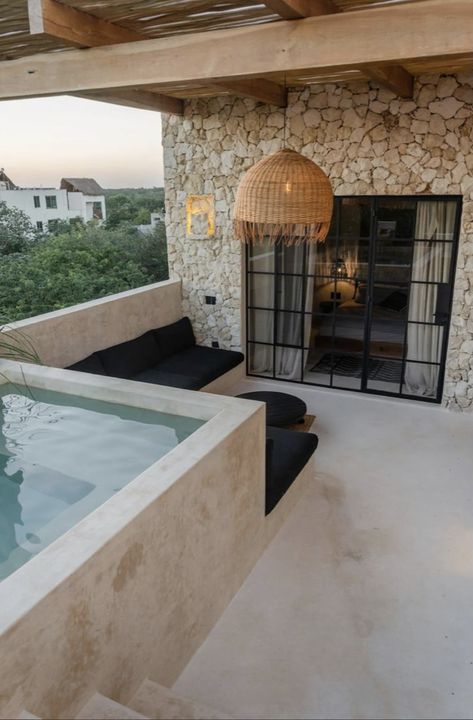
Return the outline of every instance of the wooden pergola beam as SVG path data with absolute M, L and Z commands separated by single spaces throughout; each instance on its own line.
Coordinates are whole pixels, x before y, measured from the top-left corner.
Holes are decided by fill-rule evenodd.
M 54 0 L 28 0 L 28 8 L 30 31 L 31 35 L 40 35 L 50 37 L 71 45 L 87 48 L 96 47 L 143 40 L 144 36 L 79 10 L 62 4 Z M 184 105 L 183 101 L 157 93 L 149 91 L 127 90 L 129 91 L 118 91 L 82 96 L 87 98 L 114 104 L 141 109 L 177 114 L 183 114 Z
M 231 94 L 243 97 L 249 97 L 268 104 L 280 107 L 286 107 L 287 103 L 287 90 L 280 85 L 274 82 L 263 79 L 254 79 L 250 78 L 233 81 L 222 81 L 211 85 L 218 90 L 224 90 L 230 92 Z
M 331 0 L 264 0 L 264 4 L 283 18 L 290 20 L 325 15 L 339 12 L 339 10 Z M 412 97 L 414 85 L 413 77 L 400 65 L 386 68 L 368 66 L 364 68 L 365 74 L 372 80 L 382 85 L 401 97 Z
M 151 87 L 164 93 L 166 89 L 177 85 L 222 82 L 305 71 L 316 74 L 331 74 L 352 69 L 364 70 L 368 66 L 390 66 L 433 59 L 444 63 L 467 59 L 473 61 L 473 17 L 470 0 L 449 0 L 448 13 L 443 0 L 422 0 L 418 2 L 390 5 L 366 10 L 328 15 L 296 21 L 283 21 L 233 29 L 219 30 L 60 53 L 45 53 L 0 63 L 0 99 L 79 93 L 88 91 Z M 389 42 L 385 37 L 389 27 Z
M 145 40 L 146 36 L 131 31 L 87 13 L 65 5 L 55 0 L 28 0 L 30 34 L 47 36 L 75 46 L 90 48 L 121 43 Z M 253 80 L 215 84 L 216 90 L 225 90 L 244 97 L 249 97 L 278 106 L 285 106 L 287 102 L 287 93 L 283 88 L 275 83 L 263 79 L 259 81 Z M 127 105 L 132 107 L 181 114 L 183 110 L 183 102 L 177 99 L 167 97 L 160 93 L 153 98 L 153 92 L 122 91 L 116 96 L 116 104 Z M 114 96 L 111 91 L 101 95 L 97 94 L 84 96 L 109 103 L 114 103 Z
M 137 90 L 133 89 L 123 90 L 114 89 L 113 91 L 102 90 L 93 92 L 88 92 L 74 93 L 75 98 L 76 97 L 129 107 L 158 112 L 162 112 L 172 114 L 183 115 L 184 111 L 184 102 L 180 99 L 145 90 Z
M 338 12 L 338 9 L 331 0 L 263 0 L 263 4 L 270 10 L 276 13 L 282 18 L 287 20 L 298 19 L 323 15 Z
M 143 36 L 92 15 L 63 4 L 54 0 L 28 0 L 28 9 L 30 32 L 34 36 L 41 35 L 51 37 L 66 43 L 83 47 L 94 47 L 141 40 Z

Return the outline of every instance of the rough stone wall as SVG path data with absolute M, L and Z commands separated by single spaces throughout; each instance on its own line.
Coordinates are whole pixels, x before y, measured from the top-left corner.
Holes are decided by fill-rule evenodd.
M 461 194 L 464 200 L 460 246 L 444 396 L 445 405 L 459 409 L 473 408 L 473 73 L 454 76 L 425 75 L 417 79 L 414 100 L 399 99 L 387 90 L 366 83 L 314 86 L 291 92 L 287 114 L 287 146 L 315 160 L 329 174 L 336 194 Z M 208 343 L 218 339 L 223 347 L 239 347 L 241 343 L 242 249 L 233 238 L 231 217 L 236 188 L 245 170 L 261 158 L 283 147 L 284 111 L 247 99 L 223 97 L 188 102 L 184 118 L 168 117 L 164 123 L 163 134 L 166 187 L 167 229 L 171 272 L 183 279 L 184 311 L 193 318 L 199 341 Z M 188 240 L 185 236 L 185 198 L 188 193 L 214 193 L 216 208 L 216 237 L 211 240 Z M 216 294 L 217 306 L 205 306 L 203 297 L 208 294 Z

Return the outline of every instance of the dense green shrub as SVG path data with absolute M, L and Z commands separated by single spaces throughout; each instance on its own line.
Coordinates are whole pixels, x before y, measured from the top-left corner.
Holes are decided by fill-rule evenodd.
M 136 225 L 145 225 L 150 223 L 150 213 L 164 211 L 164 192 L 163 188 L 141 188 L 136 189 L 106 190 L 107 218 L 107 225 L 110 229 L 118 227 L 124 223 L 130 223 Z
M 0 225 L 0 246 L 8 239 L 9 253 L 0 253 L 0 324 L 47 312 L 168 278 L 166 243 L 164 229 L 159 229 L 150 235 L 141 236 L 132 225 L 122 225 L 114 229 L 93 225 L 61 225 L 57 232 L 31 242 L 31 238 L 16 244 L 11 242 L 8 232 L 2 239 L 3 230 Z
M 9 208 L 4 201 L 0 201 L 0 258 L 7 254 L 21 252 L 25 250 L 31 242 L 35 240 L 36 234 L 28 216 L 22 211 L 16 208 Z

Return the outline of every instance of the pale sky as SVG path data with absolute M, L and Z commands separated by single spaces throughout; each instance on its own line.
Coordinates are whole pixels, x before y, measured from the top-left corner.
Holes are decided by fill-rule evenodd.
M 94 177 L 103 188 L 163 186 L 163 169 L 161 139 L 161 118 L 160 113 L 129 108 L 70 97 L 60 97 L 0 102 L 0 165 L 15 184 L 26 187 L 33 186 L 58 187 L 61 177 Z

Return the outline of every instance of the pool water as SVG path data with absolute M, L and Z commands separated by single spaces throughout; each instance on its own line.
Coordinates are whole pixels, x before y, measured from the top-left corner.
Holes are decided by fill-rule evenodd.
M 33 388 L 23 388 L 4 383 L 0 388 L 0 581 L 9 575 L 116 493 L 199 428 L 205 421 L 104 402 Z

